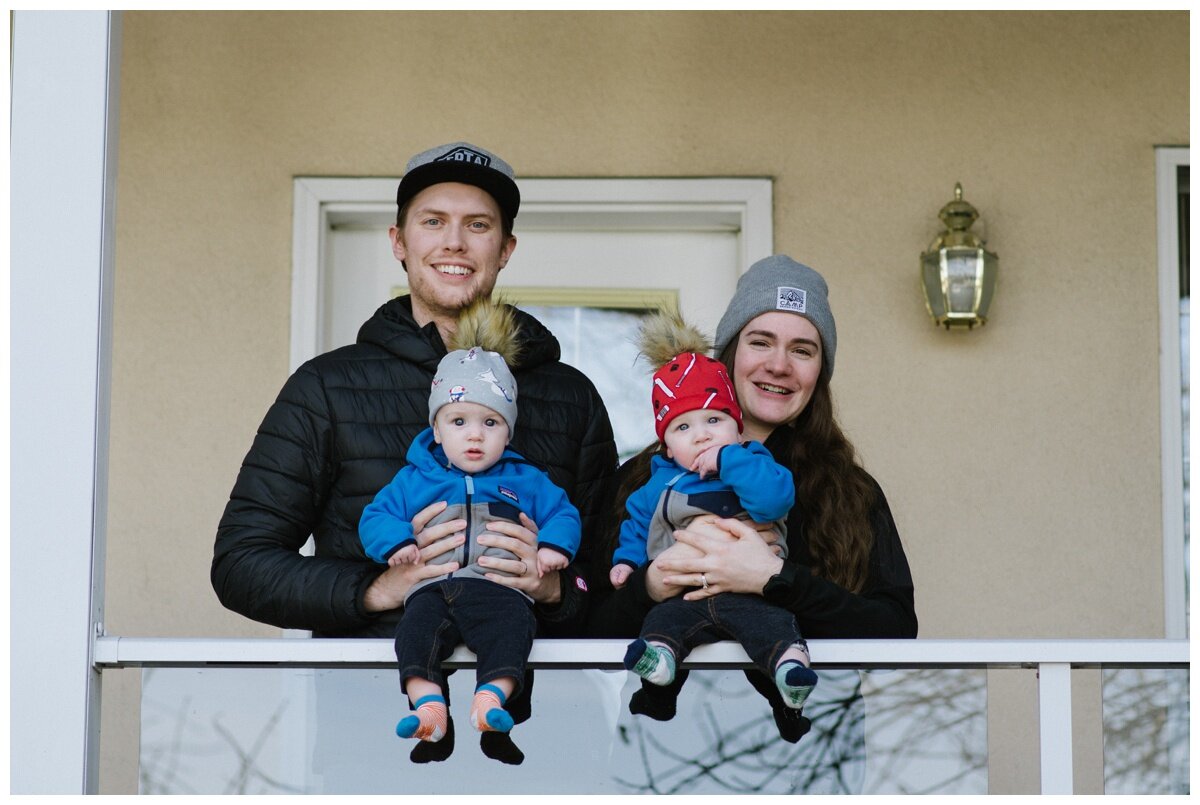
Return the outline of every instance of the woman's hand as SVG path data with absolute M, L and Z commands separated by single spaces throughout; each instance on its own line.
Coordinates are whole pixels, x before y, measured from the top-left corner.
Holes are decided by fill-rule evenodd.
M 426 507 L 413 518 L 412 524 L 419 555 L 415 563 L 391 566 L 372 583 L 364 595 L 364 608 L 371 612 L 384 611 L 400 607 L 411 588 L 419 582 L 449 574 L 459 568 L 459 563 L 428 564 L 432 559 L 455 549 L 465 542 L 466 521 L 462 519 L 451 520 L 427 528 L 429 521 L 446 508 L 448 502 L 440 501 Z
M 481 567 L 503 573 L 485 573 L 486 578 L 504 586 L 516 589 L 527 594 L 537 603 L 551 605 L 561 602 L 561 589 L 558 570 L 550 570 L 539 577 L 537 565 L 537 525 L 522 512 L 519 524 L 502 521 L 492 522 L 488 531 L 477 537 L 481 546 L 501 548 L 515 555 L 517 559 L 507 559 L 495 556 L 482 556 L 477 561 Z
M 686 545 L 698 552 L 700 556 L 671 557 L 660 563 L 663 584 L 685 587 L 702 587 L 684 594 L 685 600 L 698 600 L 724 592 L 759 594 L 769 579 L 781 570 L 783 562 L 753 524 L 733 519 L 696 518 L 686 531 L 675 531 L 676 545 Z M 667 556 L 665 551 L 658 559 Z
M 691 546 L 682 543 L 676 542 L 659 554 L 649 565 L 645 577 L 645 583 L 648 596 L 658 603 L 678 595 L 682 592 L 682 587 L 677 584 L 667 583 L 665 578 L 668 574 L 664 569 L 664 565 L 669 566 L 674 562 L 700 559 L 705 556 L 702 552 Z

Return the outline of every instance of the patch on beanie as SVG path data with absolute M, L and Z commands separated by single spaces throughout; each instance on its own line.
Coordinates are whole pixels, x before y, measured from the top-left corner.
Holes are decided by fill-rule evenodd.
M 776 289 L 778 294 L 777 299 L 776 309 L 798 313 L 806 313 L 806 291 L 803 289 L 781 286 Z
M 460 146 L 437 158 L 433 161 L 449 161 L 464 162 L 486 167 L 490 166 L 491 158 L 475 150 L 468 147 Z

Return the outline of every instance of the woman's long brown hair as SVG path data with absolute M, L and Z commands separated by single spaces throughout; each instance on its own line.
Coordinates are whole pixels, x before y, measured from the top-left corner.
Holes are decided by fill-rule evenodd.
M 867 580 L 873 538 L 870 516 L 877 494 L 876 487 L 858 461 L 856 451 L 836 422 L 827 374 L 822 371 L 809 403 L 793 423 L 777 427 L 775 431 L 788 440 L 783 447 L 790 459 L 786 463 L 796 480 L 797 492 L 795 507 L 802 518 L 813 573 L 856 593 L 862 590 Z M 609 536 L 611 543 L 607 555 L 615 548 L 615 527 L 624 518 L 624 504 L 630 494 L 649 480 L 651 458 L 662 449 L 655 443 L 630 459 L 622 469 L 622 481 L 615 497 Z M 733 377 L 736 338 L 720 357 Z
M 793 424 L 780 426 L 790 438 L 788 464 L 796 481 L 797 491 L 795 507 L 801 515 L 813 572 L 854 592 L 861 592 L 867 580 L 873 539 L 870 516 L 877 494 L 875 485 L 858 462 L 855 449 L 840 429 L 833 414 L 833 401 L 826 374 L 822 372 L 809 404 Z

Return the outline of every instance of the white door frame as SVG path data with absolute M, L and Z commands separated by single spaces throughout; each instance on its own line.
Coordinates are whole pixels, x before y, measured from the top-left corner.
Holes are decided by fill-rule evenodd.
M 1179 305 L 1177 167 L 1190 164 L 1190 149 L 1186 147 L 1158 147 L 1156 151 L 1156 169 L 1158 266 L 1160 310 L 1160 411 L 1162 479 L 1162 526 L 1165 610 L 1165 638 L 1187 638 L 1186 590 L 1182 570 L 1185 561 L 1182 459 L 1182 414 L 1180 384 L 1181 363 Z
M 680 228 L 722 226 L 738 231 L 740 254 L 739 275 L 757 260 L 773 253 L 772 183 L 769 178 L 565 179 L 519 179 L 522 201 L 517 231 L 531 227 L 558 229 L 629 227 L 631 221 Z M 290 370 L 322 351 L 322 303 L 326 236 L 332 226 L 349 220 L 369 219 L 381 223 L 394 218 L 397 178 L 336 178 L 304 177 L 294 179 L 294 219 Z

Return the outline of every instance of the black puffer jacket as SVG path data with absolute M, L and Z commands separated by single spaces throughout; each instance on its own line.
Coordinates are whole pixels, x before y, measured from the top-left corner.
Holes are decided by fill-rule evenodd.
M 357 532 L 361 510 L 404 464 L 407 448 L 427 425 L 430 382 L 445 348 L 433 323 L 421 328 L 413 318 L 410 298 L 402 297 L 384 304 L 360 330 L 357 343 L 311 359 L 293 374 L 266 415 L 241 468 L 217 532 L 210 579 L 223 605 L 255 620 L 286 628 L 309 629 L 322 636 L 391 636 L 400 611 L 378 614 L 363 611 L 364 591 L 385 568 L 365 556 Z M 559 362 L 559 342 L 538 320 L 517 310 L 523 353 L 514 373 L 518 383 L 519 412 L 511 448 L 548 471 L 553 482 L 565 490 L 582 516 L 585 543 L 603 504 L 603 490 L 618 464 L 610 422 L 594 385 L 576 369 Z M 539 618 L 552 635 L 578 632 L 586 603 L 571 571 L 563 573 L 563 602 L 553 609 L 539 607 Z M 311 532 L 316 542 L 315 557 L 302 556 L 299 551 Z

